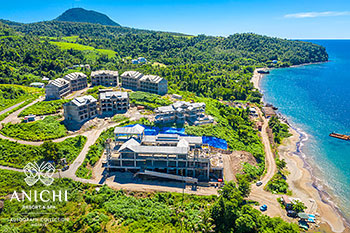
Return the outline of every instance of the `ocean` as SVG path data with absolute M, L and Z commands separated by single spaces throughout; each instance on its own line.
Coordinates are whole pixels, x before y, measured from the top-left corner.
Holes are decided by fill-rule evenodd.
M 350 40 L 312 40 L 311 42 L 324 46 L 329 54 L 329 62 L 295 67 L 272 70 L 269 75 L 265 75 L 261 80 L 260 84 L 264 97 L 264 102 L 270 103 L 279 108 L 279 112 L 283 114 L 291 125 L 304 135 L 301 148 L 302 155 L 307 163 L 312 167 L 312 173 L 318 181 L 317 188 L 328 193 L 332 200 L 341 211 L 348 221 L 350 220 L 350 141 L 345 141 L 335 138 L 329 137 L 329 133 L 335 132 L 350 135 Z

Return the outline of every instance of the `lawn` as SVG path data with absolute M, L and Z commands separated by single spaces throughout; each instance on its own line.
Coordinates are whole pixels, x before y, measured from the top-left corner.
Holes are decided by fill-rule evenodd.
M 63 104 L 69 102 L 70 100 L 65 99 L 61 99 L 59 100 L 47 101 L 43 101 L 36 103 L 22 111 L 19 115 L 21 117 L 26 116 L 31 114 L 36 115 L 47 115 L 56 113 L 61 109 L 63 108 Z
M 39 120 L 34 122 L 26 123 L 13 124 L 9 123 L 5 125 L 1 131 L 3 135 L 14 138 L 19 139 L 31 141 L 40 141 L 54 139 L 63 137 L 67 135 L 67 130 L 63 124 L 57 120 L 58 116 L 46 116 L 43 120 Z

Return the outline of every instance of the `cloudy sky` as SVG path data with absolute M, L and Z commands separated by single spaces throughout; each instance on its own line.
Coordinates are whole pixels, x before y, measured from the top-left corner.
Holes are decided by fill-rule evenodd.
M 74 7 L 81 7 L 91 10 L 95 10 L 106 14 L 115 21 L 124 26 L 146 29 L 179 32 L 194 34 L 220 35 L 225 36 L 238 32 L 253 32 L 261 34 L 286 38 L 310 39 L 317 38 L 350 38 L 350 0 L 344 0 L 177 0 L 98 0 L 49 0 L 15 0 L 9 1 L 1 0 L 0 18 L 27 23 L 54 19 L 67 9 Z

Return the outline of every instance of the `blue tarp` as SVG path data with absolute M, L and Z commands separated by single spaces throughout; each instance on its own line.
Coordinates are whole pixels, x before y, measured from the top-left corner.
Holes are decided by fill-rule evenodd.
M 184 128 L 177 128 L 165 127 L 161 128 L 157 127 L 153 127 L 139 124 L 145 128 L 145 135 L 149 135 L 166 134 L 177 134 L 181 136 L 190 136 L 192 135 L 187 135 Z M 217 148 L 226 150 L 228 147 L 227 142 L 224 140 L 216 137 L 206 136 L 202 136 L 202 140 L 204 144 L 208 144 L 210 146 Z M 133 127 L 135 124 L 131 125 L 128 125 L 123 127 Z

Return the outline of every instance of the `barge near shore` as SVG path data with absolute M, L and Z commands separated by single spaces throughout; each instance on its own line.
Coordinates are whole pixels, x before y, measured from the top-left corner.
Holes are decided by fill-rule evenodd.
M 336 133 L 332 133 L 328 135 L 331 137 L 332 137 L 344 140 L 350 140 L 350 135 L 345 135 Z

